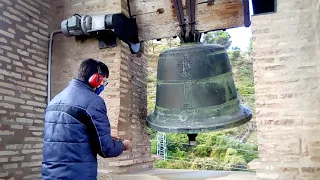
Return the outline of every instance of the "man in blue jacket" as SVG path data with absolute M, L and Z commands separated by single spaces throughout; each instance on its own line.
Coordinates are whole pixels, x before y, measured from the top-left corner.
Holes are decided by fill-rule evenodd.
M 108 68 L 104 63 L 91 59 L 87 59 L 82 62 L 78 70 L 78 74 L 76 78 L 72 80 L 66 88 L 52 99 L 48 105 L 45 113 L 44 136 L 44 143 L 42 169 L 42 179 L 55 180 L 55 179 L 74 180 L 97 180 L 97 155 L 106 158 L 119 156 L 124 151 L 132 148 L 131 141 L 127 140 L 122 141 L 112 137 L 105 102 L 99 95 L 103 90 L 107 83 L 106 78 L 110 77 Z

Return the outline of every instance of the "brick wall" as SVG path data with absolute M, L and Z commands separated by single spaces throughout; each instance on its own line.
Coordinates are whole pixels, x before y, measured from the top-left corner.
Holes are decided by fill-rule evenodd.
M 119 116 L 116 124 L 118 135 L 128 139 L 132 138 L 134 146 L 133 150 L 130 152 L 126 152 L 118 158 L 110 159 L 110 163 L 103 163 L 102 167 L 106 167 L 103 169 L 112 169 L 112 172 L 117 172 L 121 173 L 128 172 L 135 172 L 154 167 L 152 166 L 155 159 L 151 157 L 151 149 L 150 138 L 147 132 L 145 121 L 147 114 L 147 84 L 146 80 L 147 76 L 147 61 L 146 54 L 142 54 L 141 56 L 131 55 L 129 48 L 125 43 L 121 42 L 121 52 L 120 75 L 120 84 L 119 88 L 120 96 L 120 101 Z
M 272 14 L 254 16 L 252 20 L 254 57 L 254 68 L 256 99 L 256 107 L 258 127 L 259 155 L 261 163 L 261 168 L 257 174 L 260 179 L 286 179 L 290 180 L 301 179 L 319 179 L 320 175 L 320 142 L 319 85 L 319 5 L 318 1 L 314 0 L 296 1 L 298 0 L 277 0 L 278 13 Z
M 146 94 L 147 86 L 146 80 L 147 74 L 147 59 L 144 53 L 140 56 L 135 55 L 131 55 L 128 46 L 122 42 L 118 44 L 121 48 L 121 60 L 119 64 L 120 70 L 119 72 L 120 78 L 117 82 L 119 85 L 117 91 L 120 95 L 114 96 L 120 100 L 119 108 L 113 110 L 118 110 L 118 117 L 114 117 L 112 120 L 114 125 L 113 130 L 121 137 L 129 139 L 132 138 L 133 144 L 133 150 L 130 152 L 126 152 L 116 158 L 111 158 L 107 160 L 100 159 L 99 164 L 100 177 L 104 178 L 108 176 L 107 172 L 120 173 L 127 173 L 141 171 L 152 168 L 155 159 L 151 156 L 151 149 L 150 138 L 146 131 L 145 120 L 147 112 L 147 92 Z
M 61 34 L 55 36 L 53 48 L 52 69 L 52 98 L 64 88 L 74 75 L 76 69 L 81 61 L 87 58 L 94 58 L 106 63 L 110 69 L 109 83 L 106 89 L 101 95 L 106 101 L 108 115 L 112 128 L 112 135 L 128 138 L 132 138 L 134 145 L 132 152 L 126 152 L 118 158 L 106 159 L 99 158 L 99 167 L 100 177 L 106 177 L 108 172 L 122 173 L 131 171 L 135 171 L 152 167 L 153 163 L 153 159 L 151 158 L 149 137 L 144 122 L 146 115 L 147 100 L 146 87 L 146 80 L 147 74 L 146 70 L 147 64 L 147 60 L 144 53 L 141 57 L 131 55 L 128 46 L 120 41 L 117 42 L 117 46 L 113 48 L 99 49 L 98 42 L 96 39 L 89 39 L 84 42 L 79 42 L 75 41 L 74 37 L 65 37 Z M 116 7 L 121 7 L 110 1 L 101 0 L 89 2 L 90 1 L 71 1 L 59 0 L 54 2 L 55 12 L 54 25 L 54 29 L 59 29 L 61 21 L 76 13 L 86 13 L 90 14 L 107 13 L 116 13 L 120 10 Z
M 0 0 L 0 179 L 4 178 L 15 177 L 15 179 L 28 179 L 40 176 L 40 168 L 42 155 L 43 115 L 44 109 L 46 105 L 47 65 L 47 37 L 51 29 L 49 25 L 51 14 L 51 9 L 50 0 Z

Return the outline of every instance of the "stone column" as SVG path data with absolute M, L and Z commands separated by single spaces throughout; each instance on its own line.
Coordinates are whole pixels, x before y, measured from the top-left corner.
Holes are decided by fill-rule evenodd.
M 259 179 L 286 179 L 290 180 L 301 179 L 319 179 L 320 175 L 320 119 L 319 59 L 319 1 L 313 0 L 297 1 L 299 0 L 277 0 L 277 13 L 254 16 L 252 19 L 254 58 L 254 68 L 256 99 L 256 107 L 258 127 L 259 156 L 261 164 L 260 170 L 256 173 Z

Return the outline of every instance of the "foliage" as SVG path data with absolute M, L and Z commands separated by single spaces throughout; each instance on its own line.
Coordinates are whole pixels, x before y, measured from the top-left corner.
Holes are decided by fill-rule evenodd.
M 155 141 L 151 141 L 151 153 L 153 154 L 157 154 L 157 142 Z
M 223 170 L 223 164 L 222 164 L 211 158 L 196 158 L 192 163 L 191 168 L 189 169 L 198 170 Z
M 186 161 L 178 161 L 180 160 L 174 161 L 168 161 L 160 160 L 156 162 L 155 167 L 159 168 L 176 169 L 190 169 L 190 163 Z
M 153 110 L 154 112 L 155 104 L 155 97 L 156 99 L 155 95 L 149 95 L 147 98 L 148 103 L 147 106 L 147 110 L 148 114 L 152 112 Z
M 148 76 L 147 79 L 147 83 L 152 83 L 156 82 L 156 77 L 152 76 Z
M 245 168 L 247 163 L 258 157 L 257 154 L 257 145 L 251 144 L 244 144 L 237 141 L 224 136 L 222 132 L 212 132 L 208 133 L 203 133 L 198 135 L 197 140 L 198 145 L 194 147 L 187 146 L 187 136 L 183 134 L 176 134 L 168 133 L 166 137 L 167 137 L 167 151 L 168 161 L 163 161 L 157 162 L 155 165 L 156 168 L 161 168 L 188 169 L 211 170 L 232 170 L 234 171 Z
M 226 154 L 224 160 L 225 166 L 225 170 L 234 170 L 233 168 L 239 169 L 236 167 L 244 167 L 246 166 L 246 162 L 241 154 L 237 154 L 239 153 L 235 150 L 230 148 L 226 151 Z
M 219 44 L 225 47 L 225 49 L 228 49 L 230 47 L 231 43 L 230 38 L 231 40 L 231 36 L 227 32 L 223 31 L 213 31 L 215 32 L 210 32 L 205 35 L 204 40 L 203 42 L 207 44 Z

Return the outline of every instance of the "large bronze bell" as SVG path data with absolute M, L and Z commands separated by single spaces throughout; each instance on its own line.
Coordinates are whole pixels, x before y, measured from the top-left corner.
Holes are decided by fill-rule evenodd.
M 172 48 L 161 53 L 158 61 L 156 103 L 155 110 L 147 118 L 147 125 L 151 128 L 158 131 L 164 132 L 183 133 L 188 134 L 190 141 L 195 141 L 195 137 L 198 133 L 230 128 L 241 125 L 249 121 L 252 117 L 250 109 L 239 102 L 232 74 L 232 68 L 226 51 L 223 46 L 219 45 L 195 43 L 189 43 L 176 48 Z

